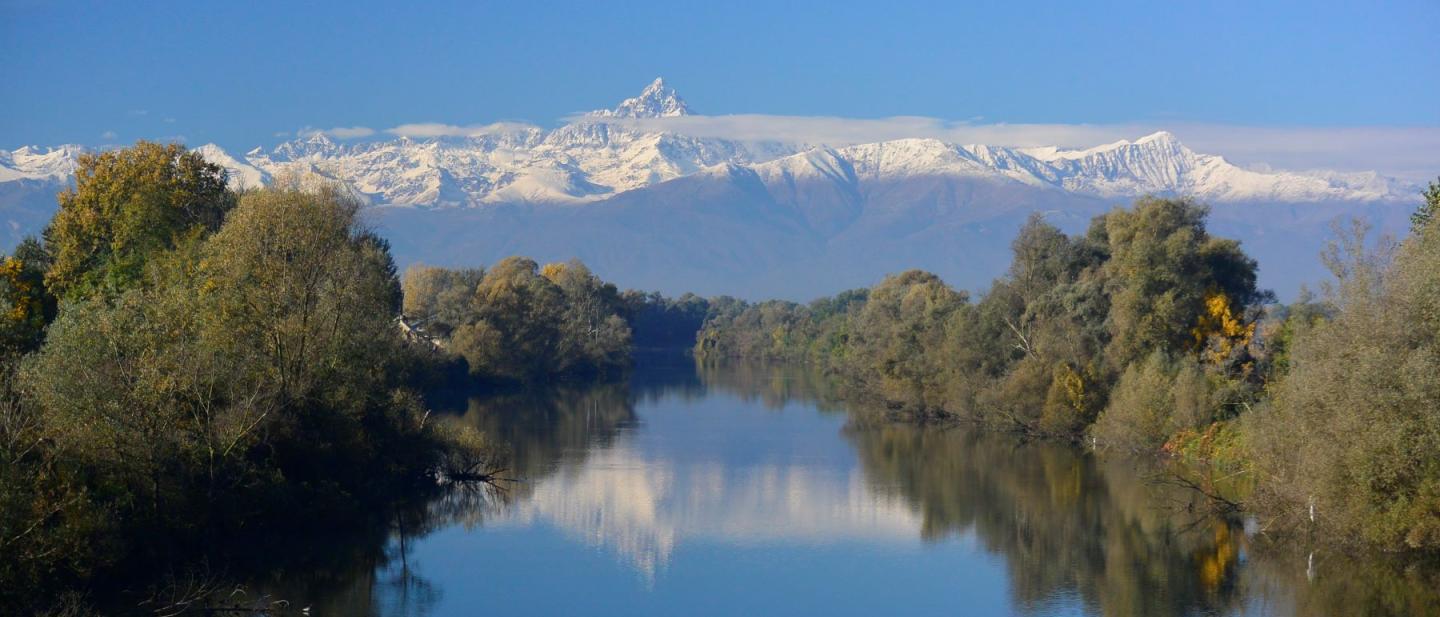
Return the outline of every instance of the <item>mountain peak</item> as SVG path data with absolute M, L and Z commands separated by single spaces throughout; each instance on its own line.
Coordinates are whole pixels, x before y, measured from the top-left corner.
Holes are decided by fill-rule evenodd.
M 295 139 L 281 144 L 274 149 L 274 153 L 283 159 L 292 161 L 314 156 L 332 155 L 340 151 L 340 146 L 322 131 L 313 131 L 306 134 L 302 134 Z
M 1137 144 L 1141 144 L 1153 142 L 1168 143 L 1175 143 L 1179 141 L 1173 134 L 1167 131 L 1161 130 L 1136 139 L 1133 143 Z
M 1161 130 L 1139 138 L 1133 141 L 1132 145 L 1176 151 L 1187 150 L 1175 135 L 1167 131 Z
M 624 99 L 615 109 L 593 111 L 592 116 L 620 118 L 654 118 L 684 116 L 690 113 L 687 104 L 674 90 L 666 85 L 663 78 L 657 77 L 636 97 Z
M 304 138 L 305 143 L 321 145 L 334 145 L 334 143 L 324 131 L 313 131 Z

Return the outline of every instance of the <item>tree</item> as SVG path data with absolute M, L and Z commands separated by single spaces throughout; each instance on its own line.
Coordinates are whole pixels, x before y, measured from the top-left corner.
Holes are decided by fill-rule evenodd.
M 447 337 L 458 325 L 473 322 L 475 318 L 472 302 L 477 288 L 484 275 L 484 270 L 480 268 L 451 269 L 415 264 L 406 269 L 403 281 L 403 313 L 439 337 Z
M 1131 210 L 1116 210 L 1096 220 L 1092 237 L 1104 238 L 1110 255 L 1104 266 L 1105 286 L 1111 301 L 1109 316 L 1111 341 L 1106 352 L 1113 367 L 1123 367 L 1148 355 L 1154 349 L 1174 354 L 1198 350 L 1195 329 L 1199 321 L 1208 314 L 1207 301 L 1219 299 L 1228 315 L 1244 315 L 1250 307 L 1268 296 L 1256 288 L 1256 262 L 1241 251 L 1236 241 L 1209 237 L 1204 226 L 1209 209 L 1192 201 L 1148 197 L 1139 199 Z
M 945 364 L 938 352 L 942 347 L 951 316 L 969 302 L 966 294 L 953 290 L 932 273 L 913 270 L 887 277 L 869 293 L 867 301 L 858 316 L 856 329 L 857 361 L 876 378 L 883 392 L 897 400 L 906 401 L 922 409 L 940 406 L 940 383 Z
M 1175 385 L 1170 361 L 1163 352 L 1156 350 L 1146 360 L 1128 366 L 1114 389 L 1107 407 L 1096 420 L 1092 432 L 1096 439 L 1107 446 L 1133 452 L 1156 452 L 1177 427 L 1172 418 L 1175 401 Z
M 445 347 L 465 360 L 473 377 L 506 381 L 526 381 L 545 376 L 564 374 L 601 374 L 628 365 L 632 334 L 625 315 L 649 310 L 650 299 L 633 294 L 623 297 L 613 285 L 603 281 L 577 260 L 540 267 L 531 259 L 511 256 L 487 270 L 475 269 L 454 270 L 417 265 L 407 269 L 404 285 L 404 307 L 407 315 L 433 334 L 447 340 Z M 664 311 L 665 300 L 656 296 L 654 309 Z
M 556 354 L 560 344 L 563 297 L 559 288 L 539 274 L 537 263 L 528 258 L 510 257 L 496 264 L 488 270 L 472 296 L 472 304 L 476 317 L 475 322 L 457 327 L 452 339 L 452 349 L 465 357 L 474 374 L 524 381 L 548 374 L 557 363 Z
M 1412 224 L 1412 233 L 1418 233 L 1432 221 L 1436 218 L 1437 213 L 1440 213 L 1440 182 L 1432 181 L 1422 193 L 1424 201 L 1416 212 L 1412 214 L 1411 220 Z
M 628 364 L 631 336 L 630 327 L 620 315 L 623 307 L 618 291 L 613 284 L 605 283 L 577 259 L 566 263 L 547 264 L 540 273 L 560 290 L 564 303 L 562 314 L 558 373 L 592 370 L 602 372 Z
M 50 265 L 49 255 L 34 237 L 27 237 L 17 247 L 13 255 L 0 259 L 0 357 L 13 358 L 37 348 L 42 341 L 44 329 L 56 316 L 57 302 L 45 284 L 45 273 Z
M 144 255 L 142 267 L 126 285 L 72 289 L 38 351 L 25 356 L 12 384 L 8 362 L 0 372 L 0 545 L 0 577 L 6 586 L 27 589 L 15 602 L 48 601 L 58 588 L 94 588 L 96 580 L 134 581 L 112 566 L 183 562 L 248 528 L 296 518 L 296 506 L 314 512 L 333 507 L 351 511 L 392 503 L 394 487 L 428 480 L 438 467 L 486 444 L 473 434 L 454 434 L 429 423 L 419 396 L 404 387 L 413 361 L 393 321 L 399 309 L 399 285 L 386 243 L 357 224 L 358 203 L 340 191 L 324 187 L 302 190 L 284 186 L 247 193 L 216 233 L 206 235 L 196 226 Z M 27 269 L 45 256 L 27 244 L 8 262 L 9 298 L 29 298 Z M 119 194 L 116 203 L 136 203 Z
M 236 198 L 227 188 L 225 170 L 177 144 L 163 145 L 142 141 L 129 148 L 81 156 L 77 162 L 75 186 L 59 195 L 59 209 L 45 233 L 46 245 L 55 260 L 45 276 L 45 283 L 57 297 L 123 291 L 139 282 L 149 257 L 174 247 L 188 236 L 202 236 L 218 229 Z
M 153 291 L 131 290 L 111 300 L 89 298 L 70 303 L 53 326 L 44 349 L 27 361 L 21 382 L 43 414 L 46 438 L 53 440 L 64 457 L 98 471 L 112 490 L 117 486 L 142 498 L 149 516 L 160 518 L 184 493 L 192 479 L 200 483 L 217 480 L 215 473 L 227 458 L 245 453 L 243 438 L 254 426 L 258 402 L 231 389 L 239 385 L 229 379 L 234 370 L 233 358 L 207 350 L 199 339 L 199 314 L 190 289 L 177 288 Z
M 387 250 L 357 225 L 358 201 L 334 187 L 308 192 L 290 188 L 280 188 L 246 194 L 221 230 L 206 243 L 200 269 L 201 291 L 216 304 L 204 333 L 210 344 L 226 353 L 252 357 L 259 373 L 252 378 L 272 389 L 281 405 L 304 404 L 323 392 L 333 395 L 344 394 L 346 384 L 363 393 L 370 390 L 350 380 L 365 379 L 397 336 L 392 321 L 399 310 L 394 298 L 397 285 Z
M 1273 403 L 1248 419 L 1260 491 L 1257 501 L 1268 515 L 1282 521 L 1314 526 L 1332 538 L 1357 538 L 1385 548 L 1440 549 L 1440 430 L 1440 277 L 1440 227 L 1432 223 L 1406 239 L 1395 252 L 1387 242 L 1375 248 L 1365 242 L 1367 228 L 1357 223 L 1328 252 L 1326 260 L 1337 280 L 1326 289 L 1331 316 L 1296 330 L 1288 355 L 1289 372 L 1275 388 Z

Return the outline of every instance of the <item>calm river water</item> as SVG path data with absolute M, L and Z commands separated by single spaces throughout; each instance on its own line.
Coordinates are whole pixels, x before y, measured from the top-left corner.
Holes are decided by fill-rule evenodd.
M 444 616 L 489 614 L 520 615 L 1414 615 L 1440 613 L 1440 579 L 1434 566 L 1313 551 L 1296 542 L 1275 543 L 1241 521 L 1212 518 L 1192 494 L 1156 481 L 1158 471 L 1133 461 L 1098 458 L 1070 447 L 1018 441 L 1010 436 L 861 422 L 833 398 L 823 380 L 801 369 L 747 365 L 699 368 L 684 359 L 644 360 L 628 382 L 468 401 L 453 411 L 513 448 L 515 483 L 506 491 L 472 490 L 418 508 L 364 546 L 343 547 L 330 561 L 277 574 L 258 587 L 316 615 Z

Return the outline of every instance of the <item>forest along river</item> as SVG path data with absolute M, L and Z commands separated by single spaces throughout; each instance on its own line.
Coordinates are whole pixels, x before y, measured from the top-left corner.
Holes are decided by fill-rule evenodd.
M 516 482 L 506 491 L 467 490 L 426 506 L 362 545 L 341 547 L 308 570 L 293 568 L 253 587 L 319 615 L 762 615 L 962 614 L 969 615 L 1328 615 L 1440 613 L 1436 567 L 1392 558 L 1356 558 L 1268 540 L 1251 524 L 1207 516 L 1196 494 L 1155 481 L 1160 471 L 1132 460 L 1099 458 L 1075 448 L 971 431 L 856 422 L 843 404 L 835 403 L 823 380 L 802 369 L 748 365 L 698 368 L 689 360 L 643 361 L 628 382 L 548 391 L 542 394 L 471 399 L 454 412 L 512 447 Z

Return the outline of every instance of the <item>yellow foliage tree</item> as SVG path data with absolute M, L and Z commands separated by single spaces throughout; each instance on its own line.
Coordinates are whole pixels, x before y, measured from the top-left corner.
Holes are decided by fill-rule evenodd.
M 1256 326 L 1254 322 L 1246 323 L 1233 309 L 1231 300 L 1223 291 L 1212 290 L 1205 295 L 1204 309 L 1192 331 L 1194 349 L 1198 351 L 1205 362 L 1217 365 L 1224 364 L 1235 350 L 1247 347 L 1253 338 Z
M 235 197 L 226 186 L 226 170 L 177 144 L 163 145 L 141 141 L 133 147 L 82 156 L 77 161 L 74 187 L 58 195 L 59 208 L 46 233 L 47 245 L 54 254 L 54 263 L 45 276 L 46 285 L 60 298 L 78 290 L 84 295 L 99 289 L 119 291 L 134 285 L 141 277 L 145 261 L 154 254 L 174 248 L 182 238 L 216 230 L 234 203 Z

